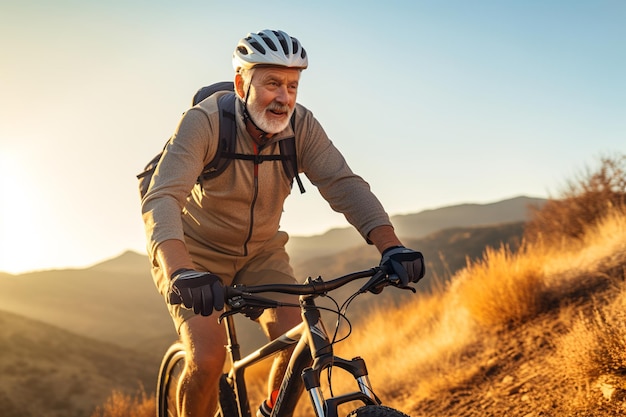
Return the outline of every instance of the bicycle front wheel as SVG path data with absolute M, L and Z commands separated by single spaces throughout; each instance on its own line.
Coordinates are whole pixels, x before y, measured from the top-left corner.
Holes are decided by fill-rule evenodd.
M 185 351 L 181 343 L 173 343 L 164 356 L 161 365 L 158 377 L 156 398 L 157 402 L 157 417 L 178 417 L 177 408 L 177 391 L 178 383 L 181 377 L 185 364 Z
M 385 406 L 377 405 L 367 405 L 352 411 L 347 417 L 410 417 L 405 414 L 397 410 Z

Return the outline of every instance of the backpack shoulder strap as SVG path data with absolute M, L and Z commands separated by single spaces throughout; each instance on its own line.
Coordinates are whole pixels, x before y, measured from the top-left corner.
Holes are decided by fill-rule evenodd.
M 229 93 L 218 98 L 218 110 L 220 114 L 219 123 L 219 140 L 217 150 L 214 157 L 204 168 L 199 180 L 213 178 L 218 176 L 225 170 L 233 159 L 223 155 L 233 154 L 235 149 L 236 135 L 235 104 L 236 98 L 234 93 Z
M 298 185 L 301 194 L 305 193 L 306 191 L 299 176 L 295 140 L 295 136 L 293 136 L 286 139 L 279 141 L 280 153 L 285 157 L 282 161 L 285 172 L 290 179 L 295 179 Z M 291 119 L 291 127 L 295 135 L 295 112 L 294 112 Z

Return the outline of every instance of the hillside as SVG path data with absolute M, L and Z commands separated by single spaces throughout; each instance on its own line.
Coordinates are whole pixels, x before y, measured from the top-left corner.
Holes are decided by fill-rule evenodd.
M 0 303 L 2 309 L 34 320 L 38 320 L 93 339 L 115 344 L 128 349 L 138 349 L 156 360 L 167 347 L 164 337 L 171 342 L 176 336 L 162 299 L 155 290 L 149 270 L 147 257 L 129 251 L 117 258 L 83 270 L 52 270 L 5 277 L 0 280 Z
M 109 397 L 112 387 L 132 392 L 143 386 L 152 388 L 157 372 L 150 360 L 135 352 L 80 336 L 61 329 L 0 310 L 0 414 L 4 417 L 88 417 L 93 409 Z
M 626 285 L 626 211 L 620 209 L 596 226 L 590 225 L 582 239 L 568 242 L 560 247 L 544 247 L 539 243 L 527 246 L 517 256 L 502 250 L 488 252 L 482 260 L 456 276 L 446 291 L 424 302 L 434 310 L 429 313 L 423 308 L 407 311 L 407 316 L 421 318 L 403 323 L 416 329 L 409 351 L 414 356 L 405 374 L 413 378 L 411 394 L 394 400 L 414 417 L 425 416 L 457 417 L 482 416 L 614 416 L 626 413 Z M 395 392 L 386 386 L 388 394 Z

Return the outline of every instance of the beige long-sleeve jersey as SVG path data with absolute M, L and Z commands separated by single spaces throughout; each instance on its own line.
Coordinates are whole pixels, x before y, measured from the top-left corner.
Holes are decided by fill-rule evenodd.
M 195 184 L 204 167 L 215 155 L 218 143 L 219 123 L 217 100 L 220 93 L 205 100 L 186 112 L 166 148 L 142 203 L 142 212 L 150 257 L 156 266 L 155 253 L 159 244 L 170 239 L 185 241 L 186 236 L 217 251 L 234 255 L 246 255 L 278 233 L 285 198 L 291 193 L 291 179 L 285 175 L 281 161 L 265 161 L 256 166 L 252 161 L 234 159 L 220 176 Z M 298 166 L 335 211 L 342 213 L 364 238 L 376 227 L 391 224 L 388 216 L 378 199 L 373 195 L 367 182 L 352 172 L 342 155 L 330 140 L 311 112 L 298 103 L 296 109 L 295 133 Z M 242 106 L 238 99 L 236 107 L 237 138 L 235 152 L 246 154 L 280 154 L 278 141 L 294 135 L 290 124 L 281 134 L 275 135 L 267 145 L 259 149 L 245 128 Z M 312 221 L 304 217 L 301 221 Z

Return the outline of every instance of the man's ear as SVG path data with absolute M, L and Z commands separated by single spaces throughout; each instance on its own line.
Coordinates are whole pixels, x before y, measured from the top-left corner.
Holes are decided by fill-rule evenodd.
M 244 82 L 243 77 L 238 72 L 235 76 L 234 84 L 235 88 L 235 91 L 236 95 L 242 99 L 246 98 L 245 97 L 244 86 Z

